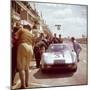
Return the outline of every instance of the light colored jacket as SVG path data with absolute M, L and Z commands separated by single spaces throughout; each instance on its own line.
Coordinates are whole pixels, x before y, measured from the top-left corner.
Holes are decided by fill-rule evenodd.
M 33 34 L 28 30 L 23 28 L 19 28 L 21 29 L 17 31 L 16 34 L 16 35 L 18 39 L 18 44 L 23 43 L 25 43 L 33 45 Z
M 81 51 L 81 47 L 79 43 L 75 41 L 73 43 L 73 47 L 76 53 L 79 53 Z

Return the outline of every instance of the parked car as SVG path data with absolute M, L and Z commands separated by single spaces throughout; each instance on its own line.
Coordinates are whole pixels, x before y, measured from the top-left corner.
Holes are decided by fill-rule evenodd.
M 42 54 L 41 63 L 41 71 L 45 71 L 55 69 L 63 69 L 71 71 L 76 72 L 77 68 L 77 58 L 76 54 L 68 44 L 63 43 L 61 44 L 50 44 L 50 45 L 46 51 L 46 52 Z

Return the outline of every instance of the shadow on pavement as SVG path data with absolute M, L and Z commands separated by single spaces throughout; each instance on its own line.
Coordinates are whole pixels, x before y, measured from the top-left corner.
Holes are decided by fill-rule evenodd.
M 59 78 L 72 77 L 73 73 L 71 72 L 69 72 L 65 70 L 60 70 L 62 71 L 58 70 L 54 70 L 50 71 L 50 70 L 46 72 L 43 73 L 40 69 L 33 75 L 33 76 L 38 79 L 42 79 L 55 78 Z

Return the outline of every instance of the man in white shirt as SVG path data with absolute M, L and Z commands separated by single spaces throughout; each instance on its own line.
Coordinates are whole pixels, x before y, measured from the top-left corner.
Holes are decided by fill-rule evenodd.
M 80 44 L 76 41 L 74 37 L 72 37 L 71 40 L 73 44 L 74 51 L 75 51 L 77 55 L 77 59 L 79 63 L 79 54 L 81 50 L 81 48 Z

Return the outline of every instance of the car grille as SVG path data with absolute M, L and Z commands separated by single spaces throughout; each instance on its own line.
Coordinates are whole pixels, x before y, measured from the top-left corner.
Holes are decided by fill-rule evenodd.
M 65 64 L 65 60 L 56 60 L 55 59 L 54 64 Z

